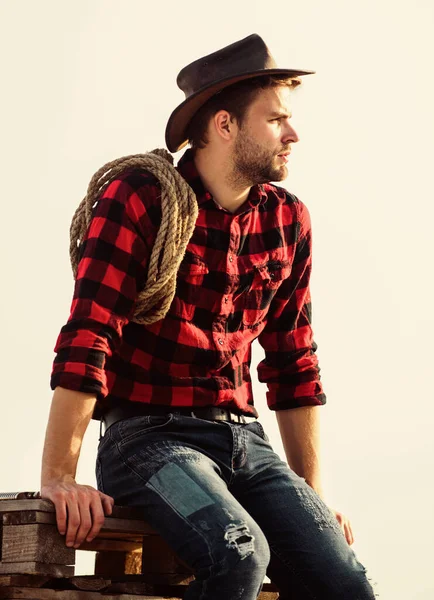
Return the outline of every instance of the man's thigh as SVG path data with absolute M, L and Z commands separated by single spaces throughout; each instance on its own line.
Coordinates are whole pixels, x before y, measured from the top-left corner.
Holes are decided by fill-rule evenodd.
M 163 418 L 158 432 L 153 428 L 158 419 L 153 419 L 154 426 L 131 428 L 131 435 L 125 426 L 120 435 L 115 426 L 100 445 L 97 460 L 97 477 L 99 489 L 114 497 L 116 504 L 142 507 L 144 518 L 171 546 L 178 555 L 197 572 L 208 573 L 216 564 L 235 565 L 241 562 L 247 568 L 249 562 L 264 573 L 269 561 L 269 549 L 264 535 L 251 517 L 229 491 L 218 464 L 198 449 L 166 437 L 170 427 L 165 427 Z
M 334 514 L 304 480 L 298 476 L 273 452 L 268 440 L 258 435 L 258 425 L 246 426 L 249 431 L 247 445 L 247 462 L 232 490 L 236 497 L 263 531 L 270 547 L 271 557 L 268 573 L 269 577 L 281 589 L 281 599 L 341 598 L 356 600 L 374 599 L 374 593 L 365 575 L 366 569 L 360 564 L 345 538 Z

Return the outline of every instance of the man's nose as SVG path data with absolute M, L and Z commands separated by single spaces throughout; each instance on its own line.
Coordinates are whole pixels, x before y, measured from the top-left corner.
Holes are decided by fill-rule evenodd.
M 282 141 L 284 140 L 286 141 L 282 143 L 286 143 L 290 142 L 295 143 L 299 141 L 299 138 L 297 133 L 293 127 L 288 123 L 286 129 L 284 133 L 284 137 Z

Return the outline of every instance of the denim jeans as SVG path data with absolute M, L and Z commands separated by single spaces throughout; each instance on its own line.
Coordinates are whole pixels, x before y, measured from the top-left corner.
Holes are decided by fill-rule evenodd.
M 195 579 L 188 587 L 184 600 L 254 600 L 260 592 L 266 573 L 279 590 L 281 600 L 373 600 L 375 596 L 366 576 L 366 572 L 347 543 L 334 515 L 315 492 L 274 453 L 260 423 L 238 424 L 207 420 L 176 414 L 162 416 L 139 416 L 116 422 L 106 432 L 99 444 L 96 469 L 98 488 L 115 499 L 116 504 L 142 507 L 144 518 L 194 571 Z

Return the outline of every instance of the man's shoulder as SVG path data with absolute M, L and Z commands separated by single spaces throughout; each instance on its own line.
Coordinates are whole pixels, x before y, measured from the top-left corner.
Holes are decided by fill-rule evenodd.
M 161 183 L 157 177 L 147 169 L 135 166 L 123 170 L 119 173 L 112 177 L 102 194 L 99 203 L 101 207 L 107 204 L 107 202 L 128 207 L 140 205 L 148 209 L 155 205 L 159 207 L 161 196 Z
M 268 201 L 265 205 L 267 206 L 266 210 L 273 212 L 282 208 L 282 217 L 284 220 L 288 219 L 290 223 L 295 221 L 299 223 L 302 232 L 308 231 L 311 226 L 310 212 L 305 203 L 297 196 L 283 187 L 273 183 L 263 184 L 263 190 L 267 193 Z
M 161 191 L 161 182 L 155 175 L 145 168 L 136 166 L 134 167 L 127 168 L 119 173 L 114 179 L 114 181 L 122 182 L 124 185 L 128 186 L 135 191 L 145 186 L 152 188 L 153 187 Z
M 297 196 L 283 187 L 272 183 L 262 184 L 263 189 L 267 194 L 269 198 L 272 197 L 280 204 L 296 204 L 302 203 Z
M 304 203 L 293 193 L 281 186 L 271 183 L 267 183 L 262 186 L 267 195 L 267 201 L 265 204 L 265 210 L 273 212 L 282 209 L 291 216 L 287 218 L 301 220 L 303 213 L 308 210 Z

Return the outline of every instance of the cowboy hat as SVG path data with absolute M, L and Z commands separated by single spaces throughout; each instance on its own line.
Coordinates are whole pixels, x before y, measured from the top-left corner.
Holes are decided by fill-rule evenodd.
M 239 81 L 263 75 L 280 75 L 286 77 L 294 77 L 302 75 L 313 74 L 313 71 L 277 68 L 276 63 L 265 43 L 259 35 L 253 34 L 213 53 L 198 59 L 182 69 L 177 76 L 177 85 L 185 94 L 186 99 L 172 112 L 167 124 L 165 137 L 167 146 L 170 152 L 180 151 L 187 143 L 185 132 L 188 124 L 193 116 L 205 102 L 222 89 Z

